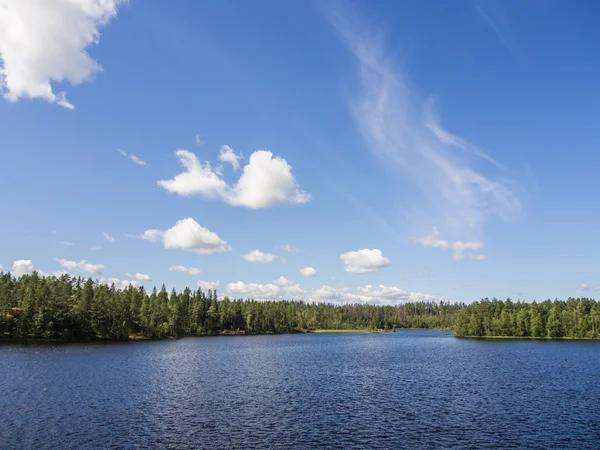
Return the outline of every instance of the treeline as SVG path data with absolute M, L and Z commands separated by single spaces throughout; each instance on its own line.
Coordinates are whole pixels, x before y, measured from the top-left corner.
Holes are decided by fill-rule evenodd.
M 463 308 L 456 317 L 454 328 L 456 335 L 461 336 L 502 337 L 567 338 L 600 338 L 600 303 L 588 298 L 570 298 L 566 301 L 557 300 L 553 301 L 548 300 L 540 303 L 514 303 L 509 299 L 503 301 L 486 299 L 471 304 Z
M 225 298 L 219 301 L 216 291 L 191 290 L 187 288 L 181 292 L 154 289 L 148 293 L 143 287 L 120 289 L 92 280 L 67 275 L 43 277 L 36 273 L 16 278 L 7 273 L 0 273 L 0 337 L 21 339 L 30 338 L 77 340 L 123 340 L 133 337 L 160 338 L 218 334 L 231 330 L 253 334 L 294 332 L 304 330 L 333 329 L 451 328 L 457 313 L 463 306 L 444 302 L 412 303 L 394 306 L 317 304 L 293 301 L 270 301 L 266 302 Z

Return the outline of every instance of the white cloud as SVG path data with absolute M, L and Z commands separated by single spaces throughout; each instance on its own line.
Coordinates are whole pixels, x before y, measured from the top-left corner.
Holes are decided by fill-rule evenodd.
M 130 160 L 139 165 L 145 166 L 149 166 L 149 164 L 145 161 L 140 159 L 140 158 L 133 154 L 129 154 L 121 149 L 117 149 L 119 153 L 125 157 L 129 158 Z
M 19 277 L 23 275 L 30 274 L 37 270 L 33 264 L 31 260 L 18 260 L 13 262 L 13 264 L 11 272 L 15 277 Z
M 177 271 L 188 274 L 189 275 L 197 275 L 201 273 L 200 269 L 198 269 L 194 267 L 187 267 L 179 265 L 175 265 L 168 268 L 169 271 Z
M 465 257 L 465 251 L 473 251 L 480 250 L 485 245 L 481 242 L 477 241 L 464 242 L 460 241 L 450 242 L 439 238 L 439 230 L 434 226 L 433 234 L 424 236 L 417 236 L 411 238 L 413 242 L 424 247 L 435 248 L 452 251 L 452 258 L 455 260 L 463 260 Z M 480 261 L 485 259 L 485 255 L 481 254 L 468 254 L 469 259 Z
M 300 299 L 304 298 L 308 295 L 309 291 L 310 290 L 302 288 L 299 284 L 294 284 L 292 285 L 283 287 L 283 289 L 285 296 L 289 299 Z M 288 297 L 291 296 L 291 298 Z
M 115 284 L 116 288 L 121 290 L 126 289 L 130 286 L 136 287 L 140 287 L 140 282 L 133 280 L 123 280 L 113 277 L 108 278 L 101 278 L 99 281 L 104 284 L 110 285 Z
M 381 37 L 363 26 L 359 17 L 332 12 L 329 16 L 336 30 L 358 61 L 361 91 L 352 101 L 352 111 L 356 124 L 373 154 L 380 158 L 385 165 L 395 169 L 400 175 L 400 183 L 407 183 L 406 190 L 411 192 L 411 197 L 404 198 L 406 222 L 438 221 L 451 230 L 469 235 L 476 234 L 491 215 L 508 221 L 521 210 L 521 203 L 514 191 L 515 181 L 509 178 L 501 167 L 482 151 L 446 131 L 438 124 L 433 111 L 433 103 L 421 100 L 411 88 L 403 73 L 394 62 Z
M 196 134 L 195 141 L 196 145 L 200 146 L 200 145 L 204 144 L 204 140 L 202 138 L 200 134 Z
M 357 251 L 351 251 L 340 255 L 340 258 L 344 265 L 345 271 L 353 273 L 367 273 L 379 271 L 381 269 L 390 265 L 390 261 L 388 258 L 384 257 L 382 251 L 378 249 L 364 249 Z
M 279 278 L 273 281 L 273 285 L 274 284 L 282 287 L 291 286 L 294 284 L 293 281 L 289 280 L 282 276 L 279 277 Z
M 310 296 L 311 300 L 319 302 L 346 303 L 363 303 L 385 305 L 395 305 L 409 302 L 438 301 L 443 300 L 443 298 L 429 294 L 417 293 L 412 293 L 401 289 L 395 286 L 377 285 L 367 285 L 353 290 L 348 288 L 337 289 L 337 288 L 326 286 L 313 290 Z
M 197 287 L 198 287 L 204 290 L 213 290 L 217 289 L 220 285 L 220 281 L 199 281 L 196 283 Z
M 142 281 L 150 281 L 151 279 L 151 277 L 147 274 L 140 273 L 136 273 L 135 276 L 136 279 Z
M 162 241 L 165 248 L 172 249 L 181 249 L 195 252 L 201 254 L 208 254 L 229 251 L 230 249 L 226 241 L 222 240 L 217 234 L 203 227 L 191 218 L 186 218 L 178 221 L 173 227 L 167 230 L 159 230 L 153 229 L 147 230 L 142 234 L 142 238 L 153 242 Z
M 600 291 L 600 286 L 596 286 L 594 287 L 584 283 L 580 285 L 580 290 L 585 291 L 589 291 L 591 290 L 596 291 Z
M 56 242 L 63 245 L 68 246 L 72 246 L 75 244 L 69 241 L 63 241 L 57 240 Z
M 97 251 L 102 249 L 102 247 L 100 246 L 93 246 L 89 249 L 92 251 Z
M 267 284 L 246 283 L 239 281 L 235 283 L 229 283 L 227 286 L 227 291 L 233 296 L 245 298 L 252 298 L 256 300 L 275 300 L 280 299 L 280 288 L 276 285 L 271 283 Z
M 227 145 L 223 145 L 220 149 L 218 159 L 223 162 L 231 164 L 235 172 L 240 169 L 240 165 L 239 160 L 241 159 L 241 155 L 237 155 L 231 147 Z
M 296 246 L 294 246 L 287 244 L 280 247 L 281 249 L 287 252 L 298 252 L 299 250 L 300 249 Z
M 312 267 L 306 267 L 302 269 L 300 269 L 300 274 L 305 277 L 313 277 L 317 275 L 317 271 Z
M 274 157 L 270 151 L 261 150 L 254 152 L 250 157 L 249 162 L 243 169 L 240 177 L 234 186 L 230 186 L 222 177 L 222 173 L 212 169 L 209 162 L 202 163 L 195 154 L 186 150 L 177 150 L 175 154 L 179 159 L 181 164 L 186 170 L 170 180 L 158 180 L 158 185 L 173 193 L 185 196 L 199 195 L 209 199 L 218 199 L 234 206 L 241 206 L 253 209 L 265 208 L 284 203 L 305 203 L 310 201 L 311 196 L 300 189 L 291 171 L 291 167 L 283 158 Z
M 64 259 L 58 259 L 57 257 L 56 261 L 60 264 L 60 266 L 68 271 L 79 273 L 79 272 L 86 273 L 101 274 L 105 266 L 101 264 L 92 264 L 88 263 L 84 260 L 76 261 L 72 261 Z
M 75 108 L 66 98 L 65 92 L 54 93 L 51 83 L 63 83 L 67 81 L 76 86 L 92 77 L 103 69 L 85 50 L 92 44 L 98 44 L 100 37 L 99 28 L 107 24 L 116 14 L 121 0 L 61 0 L 50 1 L 28 0 L 3 0 L 0 5 L 0 57 L 2 64 L 0 68 L 0 91 L 5 99 L 13 103 L 22 98 L 41 98 L 69 109 Z
M 101 235 L 107 240 L 112 243 L 115 241 L 115 238 L 107 233 L 106 232 L 102 232 Z
M 245 260 L 252 263 L 270 263 L 276 260 L 277 256 L 273 254 L 269 253 L 264 253 L 258 250 L 254 250 L 246 254 L 242 254 L 241 257 Z

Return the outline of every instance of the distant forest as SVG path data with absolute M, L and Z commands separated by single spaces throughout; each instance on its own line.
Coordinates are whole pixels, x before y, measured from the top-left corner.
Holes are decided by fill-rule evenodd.
M 179 293 L 162 288 L 148 293 L 143 287 L 121 289 L 92 280 L 67 275 L 43 277 L 36 273 L 16 278 L 7 273 L 0 273 L 0 337 L 20 339 L 109 340 L 124 340 L 132 338 L 160 338 L 222 334 L 230 332 L 241 332 L 251 334 L 286 333 L 324 329 L 336 329 L 391 330 L 395 328 L 426 328 L 451 329 L 458 311 L 464 306 L 450 303 L 423 302 L 403 304 L 396 306 L 315 304 L 295 301 L 257 301 L 225 298 L 218 300 L 216 291 L 207 291 L 186 289 Z
M 526 303 L 508 301 L 490 300 L 486 299 L 466 306 L 457 315 L 454 327 L 455 334 L 459 336 L 496 337 L 571 338 L 600 338 L 600 303 L 588 298 L 569 298 L 566 302 L 561 300 Z
M 400 304 L 395 306 L 363 305 L 340 305 L 294 301 L 262 301 L 224 298 L 218 301 L 217 292 L 186 289 L 180 292 L 154 289 L 149 293 L 142 287 L 117 288 L 94 280 L 66 275 L 45 277 L 35 273 L 17 278 L 0 271 L 0 338 L 15 339 L 51 339 L 80 341 L 93 340 L 123 340 L 135 338 L 158 339 L 162 338 L 242 333 L 256 334 L 304 332 L 321 329 L 391 330 L 397 328 L 454 329 L 456 335 L 462 337 L 596 338 L 600 338 L 600 302 L 585 298 L 526 303 L 485 299 L 471 304 L 440 302 L 421 302 Z

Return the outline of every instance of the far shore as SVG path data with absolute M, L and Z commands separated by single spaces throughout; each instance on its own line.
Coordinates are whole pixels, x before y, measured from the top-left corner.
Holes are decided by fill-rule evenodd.
M 459 336 L 454 334 L 453 336 L 459 338 L 463 339 L 486 340 L 528 340 L 551 341 L 569 340 L 584 341 L 600 341 L 600 337 L 598 338 L 582 337 L 544 337 L 522 336 Z

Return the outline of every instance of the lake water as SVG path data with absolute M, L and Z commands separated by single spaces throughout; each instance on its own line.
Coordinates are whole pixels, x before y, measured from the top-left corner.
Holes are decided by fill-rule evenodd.
M 163 341 L 108 344 L 0 345 L 0 448 L 158 448 L 261 448 L 284 449 L 307 448 L 571 448 L 600 448 L 600 342 L 475 341 L 457 339 L 442 331 L 402 331 L 376 334 L 323 334 L 198 338 Z

